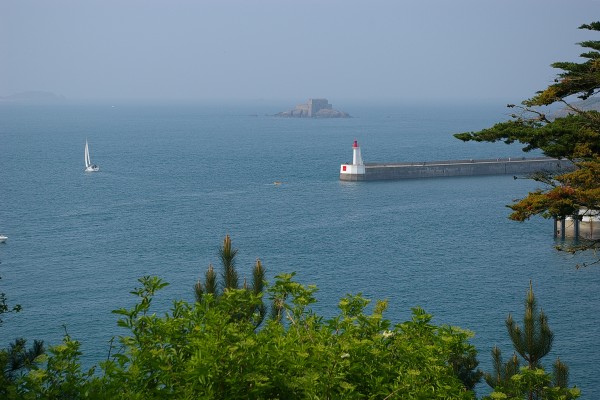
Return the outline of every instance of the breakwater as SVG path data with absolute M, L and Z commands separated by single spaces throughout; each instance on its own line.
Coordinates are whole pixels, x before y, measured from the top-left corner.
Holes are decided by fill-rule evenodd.
M 544 157 L 537 158 L 506 158 L 471 160 L 454 160 L 419 162 L 391 163 L 365 163 L 363 169 L 354 164 L 342 164 L 340 172 L 340 180 L 349 181 L 393 180 L 406 179 L 416 179 L 442 177 L 493 175 L 505 174 L 518 176 L 523 175 L 529 175 L 540 171 L 557 172 L 570 170 L 574 167 L 570 161 Z

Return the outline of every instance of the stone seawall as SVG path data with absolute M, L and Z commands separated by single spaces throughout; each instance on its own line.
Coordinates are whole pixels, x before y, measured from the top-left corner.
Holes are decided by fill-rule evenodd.
M 340 174 L 340 180 L 355 181 L 414 179 L 441 177 L 492 175 L 508 174 L 513 175 L 525 175 L 543 171 L 555 172 L 573 169 L 571 161 L 541 157 L 539 158 L 511 158 L 484 160 L 457 160 L 403 163 L 381 163 L 365 164 L 365 175 Z

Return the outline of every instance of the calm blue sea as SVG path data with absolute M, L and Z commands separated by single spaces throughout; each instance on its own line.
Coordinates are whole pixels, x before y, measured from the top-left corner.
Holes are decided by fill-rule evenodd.
M 156 298 L 159 311 L 176 299 L 193 300 L 192 287 L 210 263 L 218 265 L 216 251 L 226 233 L 239 250 L 239 274 L 247 277 L 256 258 L 261 258 L 270 276 L 295 271 L 300 282 L 319 286 L 317 311 L 329 317 L 335 313 L 337 302 L 343 294 L 360 292 L 372 299 L 389 299 L 388 318 L 397 323 L 410 318 L 411 307 L 421 306 L 434 315 L 434 323 L 455 325 L 472 330 L 482 368 L 490 370 L 492 346 L 499 345 L 507 357 L 513 353 L 503 321 L 510 312 L 520 321 L 529 280 L 556 336 L 553 353 L 544 362 L 549 367 L 558 356 L 571 367 L 571 383 L 583 388 L 583 399 L 600 398 L 600 342 L 600 267 L 575 269 L 585 258 L 555 252 L 551 222 L 540 218 L 522 224 L 508 221 L 506 204 L 538 186 L 533 182 L 508 176 L 450 178 L 381 182 L 339 182 L 339 164 L 352 160 L 352 140 L 358 139 L 365 162 L 420 161 L 460 158 L 488 158 L 523 156 L 518 145 L 463 143 L 451 137 L 453 133 L 484 128 L 507 118 L 503 104 L 412 105 L 334 104 L 355 118 L 328 120 L 282 119 L 270 116 L 294 104 L 245 104 L 220 105 L 152 104 L 0 106 L 0 232 L 10 237 L 0 248 L 0 291 L 24 307 L 21 313 L 8 316 L 0 329 L 0 347 L 20 336 L 58 344 L 65 330 L 81 342 L 86 364 L 93 365 L 107 356 L 110 337 L 119 334 L 113 309 L 132 306 L 135 299 L 130 293 L 143 275 L 158 275 L 171 284 Z M 92 160 L 102 171 L 90 174 L 82 171 L 85 138 L 89 141 Z

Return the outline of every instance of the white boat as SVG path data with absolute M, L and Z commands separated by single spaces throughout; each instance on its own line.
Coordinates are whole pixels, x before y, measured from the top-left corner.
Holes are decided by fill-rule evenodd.
M 4 243 L 8 238 L 7 236 L 3 235 L 0 234 L 0 243 Z
M 85 172 L 95 172 L 99 171 L 99 167 L 96 165 L 91 163 L 90 159 L 89 150 L 87 139 L 86 138 L 85 149 Z

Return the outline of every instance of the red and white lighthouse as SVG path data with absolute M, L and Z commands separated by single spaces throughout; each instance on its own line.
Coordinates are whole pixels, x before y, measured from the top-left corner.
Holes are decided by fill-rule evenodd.
M 358 144 L 357 140 L 354 140 L 353 147 L 353 160 L 352 164 L 342 164 L 340 170 L 340 180 L 364 180 L 365 172 L 365 167 L 362 159 L 361 150 Z

